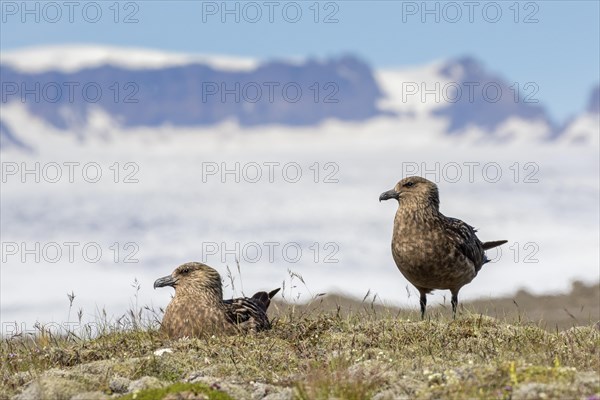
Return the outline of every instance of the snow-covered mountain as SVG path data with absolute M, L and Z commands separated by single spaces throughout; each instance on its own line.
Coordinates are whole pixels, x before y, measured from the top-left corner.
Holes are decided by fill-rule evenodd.
M 559 140 L 566 143 L 591 144 L 597 147 L 600 142 L 600 84 L 592 91 L 585 111 L 581 114 L 571 119 L 565 126 L 560 133 Z
M 32 150 L 29 146 L 23 142 L 14 135 L 9 127 L 0 119 L 0 146 L 4 149 L 9 148 L 13 148 L 21 150 Z
M 497 74 L 486 71 L 483 65 L 472 57 L 465 57 L 460 59 L 430 63 L 429 65 L 377 72 L 380 84 L 386 95 L 383 105 L 384 109 L 396 111 L 400 118 L 405 121 L 442 121 L 441 130 L 443 135 L 461 136 L 477 140 L 513 141 L 550 140 L 556 133 L 555 123 L 536 99 L 537 88 L 533 82 L 517 83 L 510 83 Z
M 3 64 L 23 72 L 38 73 L 49 71 L 58 71 L 66 73 L 71 73 L 83 69 L 88 69 L 108 65 L 132 70 L 141 69 L 157 69 L 189 65 L 195 63 L 205 64 L 219 70 L 242 71 L 255 69 L 259 63 L 256 59 L 214 55 L 209 56 L 193 55 L 182 53 L 167 52 L 138 48 L 102 46 L 72 45 L 56 45 L 21 49 L 2 53 L 1 60 Z
M 135 63 L 122 61 L 115 54 L 105 53 L 104 63 L 96 53 L 83 52 L 79 61 L 65 55 L 65 62 L 53 65 L 47 60 L 42 63 L 48 68 L 31 70 L 16 62 L 12 54 L 0 67 L 4 92 L 2 102 L 22 101 L 34 116 L 39 116 L 60 129 L 71 129 L 86 124 L 92 109 L 101 109 L 110 115 L 124 127 L 147 126 L 153 127 L 169 124 L 176 126 L 203 126 L 216 124 L 225 120 L 234 119 L 244 126 L 278 123 L 288 125 L 314 125 L 327 118 L 336 118 L 344 120 L 362 120 L 381 114 L 375 106 L 381 94 L 368 66 L 354 57 L 344 57 L 323 61 L 308 60 L 298 65 L 287 62 L 264 62 L 249 68 L 236 69 L 219 61 L 207 62 L 190 59 L 189 63 L 176 64 L 155 62 L 157 55 L 132 53 Z M 140 67 L 145 59 L 149 60 L 149 66 Z M 125 58 L 127 53 L 115 53 Z M 50 55 L 44 51 L 39 57 Z
M 141 49 L 82 46 L 51 46 L 1 53 L 0 67 L 3 112 L 0 118 L 0 149 L 15 148 L 26 150 L 37 147 L 31 140 L 27 121 L 35 119 L 52 130 L 70 133 L 79 140 L 85 140 L 96 131 L 98 120 L 102 120 L 102 130 L 107 131 L 171 127 L 175 129 L 205 128 L 231 122 L 242 129 L 271 126 L 316 127 L 328 121 L 347 123 L 367 123 L 384 120 L 395 125 L 402 132 L 409 130 L 416 135 L 459 135 L 470 138 L 501 141 L 558 139 L 571 143 L 592 142 L 598 138 L 597 105 L 591 107 L 560 130 L 537 99 L 537 88 L 533 82 L 509 82 L 497 73 L 488 71 L 480 62 L 470 57 L 393 70 L 375 71 L 365 62 L 351 55 L 323 60 L 316 59 L 265 61 L 218 56 L 204 56 L 170 53 Z

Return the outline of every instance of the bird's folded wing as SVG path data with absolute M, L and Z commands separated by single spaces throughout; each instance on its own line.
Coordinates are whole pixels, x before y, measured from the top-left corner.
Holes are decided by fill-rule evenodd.
M 270 325 L 267 315 L 261 307 L 254 299 L 244 297 L 224 301 L 226 316 L 231 323 L 242 325 L 240 324 L 248 325 L 252 328 L 257 329 L 267 329 Z
M 484 262 L 484 252 L 481 243 L 477 237 L 475 228 L 458 219 L 447 217 L 447 222 L 446 226 L 449 239 L 453 242 L 458 250 L 473 263 L 477 271 L 479 270 Z

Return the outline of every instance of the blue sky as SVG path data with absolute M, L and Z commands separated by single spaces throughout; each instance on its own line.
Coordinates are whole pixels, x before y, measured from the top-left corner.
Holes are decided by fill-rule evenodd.
M 223 54 L 256 57 L 264 59 L 309 56 L 324 57 L 350 53 L 358 55 L 375 67 L 389 68 L 466 55 L 471 55 L 481 60 L 490 71 L 501 73 L 508 81 L 521 83 L 534 82 L 539 86 L 538 98 L 559 122 L 584 109 L 592 87 L 600 82 L 600 1 L 500 1 L 496 2 L 462 1 L 453 2 L 389 1 L 258 1 L 254 2 L 190 1 L 124 1 L 72 2 L 70 7 L 63 2 L 27 2 L 25 11 L 22 1 L 7 1 L 1 0 L 2 17 L 0 44 L 2 50 L 49 44 L 103 44 L 142 47 L 186 52 Z

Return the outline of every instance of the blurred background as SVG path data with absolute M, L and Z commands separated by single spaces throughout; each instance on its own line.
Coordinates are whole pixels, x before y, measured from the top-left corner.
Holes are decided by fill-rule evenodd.
M 78 309 L 86 321 L 104 311 L 117 317 L 133 306 L 165 307 L 173 291 L 152 289 L 152 282 L 186 261 L 203 261 L 222 272 L 227 297 L 283 286 L 285 300 L 304 302 L 321 293 L 337 293 L 361 299 L 368 293 L 382 304 L 418 308 L 416 292 L 399 273 L 391 257 L 390 242 L 396 204 L 377 202 L 378 196 L 407 175 L 421 175 L 439 184 L 442 212 L 475 226 L 481 239 L 510 241 L 487 255 L 493 259 L 461 293 L 462 299 L 489 299 L 525 291 L 542 295 L 566 293 L 575 281 L 596 285 L 599 279 L 600 7 L 598 2 L 451 2 L 327 1 L 275 2 L 149 1 L 82 2 L 2 1 L 0 33 L 1 111 L 0 115 L 1 223 L 0 316 L 4 334 L 16 324 L 25 332 L 36 322 L 65 324 L 77 320 Z M 437 292 L 429 304 L 443 303 L 445 292 Z

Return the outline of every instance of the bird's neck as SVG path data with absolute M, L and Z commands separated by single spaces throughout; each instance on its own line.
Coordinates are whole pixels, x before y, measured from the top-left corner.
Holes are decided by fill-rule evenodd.
M 440 217 L 440 213 L 437 204 L 432 203 L 414 202 L 408 202 L 404 203 L 400 203 L 395 216 L 395 224 L 396 228 L 400 228 L 404 226 L 419 225 L 425 225 L 424 222 L 435 220 Z
M 191 300 L 189 301 L 196 302 L 201 301 L 201 303 L 210 306 L 217 306 L 222 304 L 223 297 L 221 288 L 211 287 L 203 287 L 183 288 L 183 287 L 176 291 L 176 296 L 179 298 L 187 298 Z

